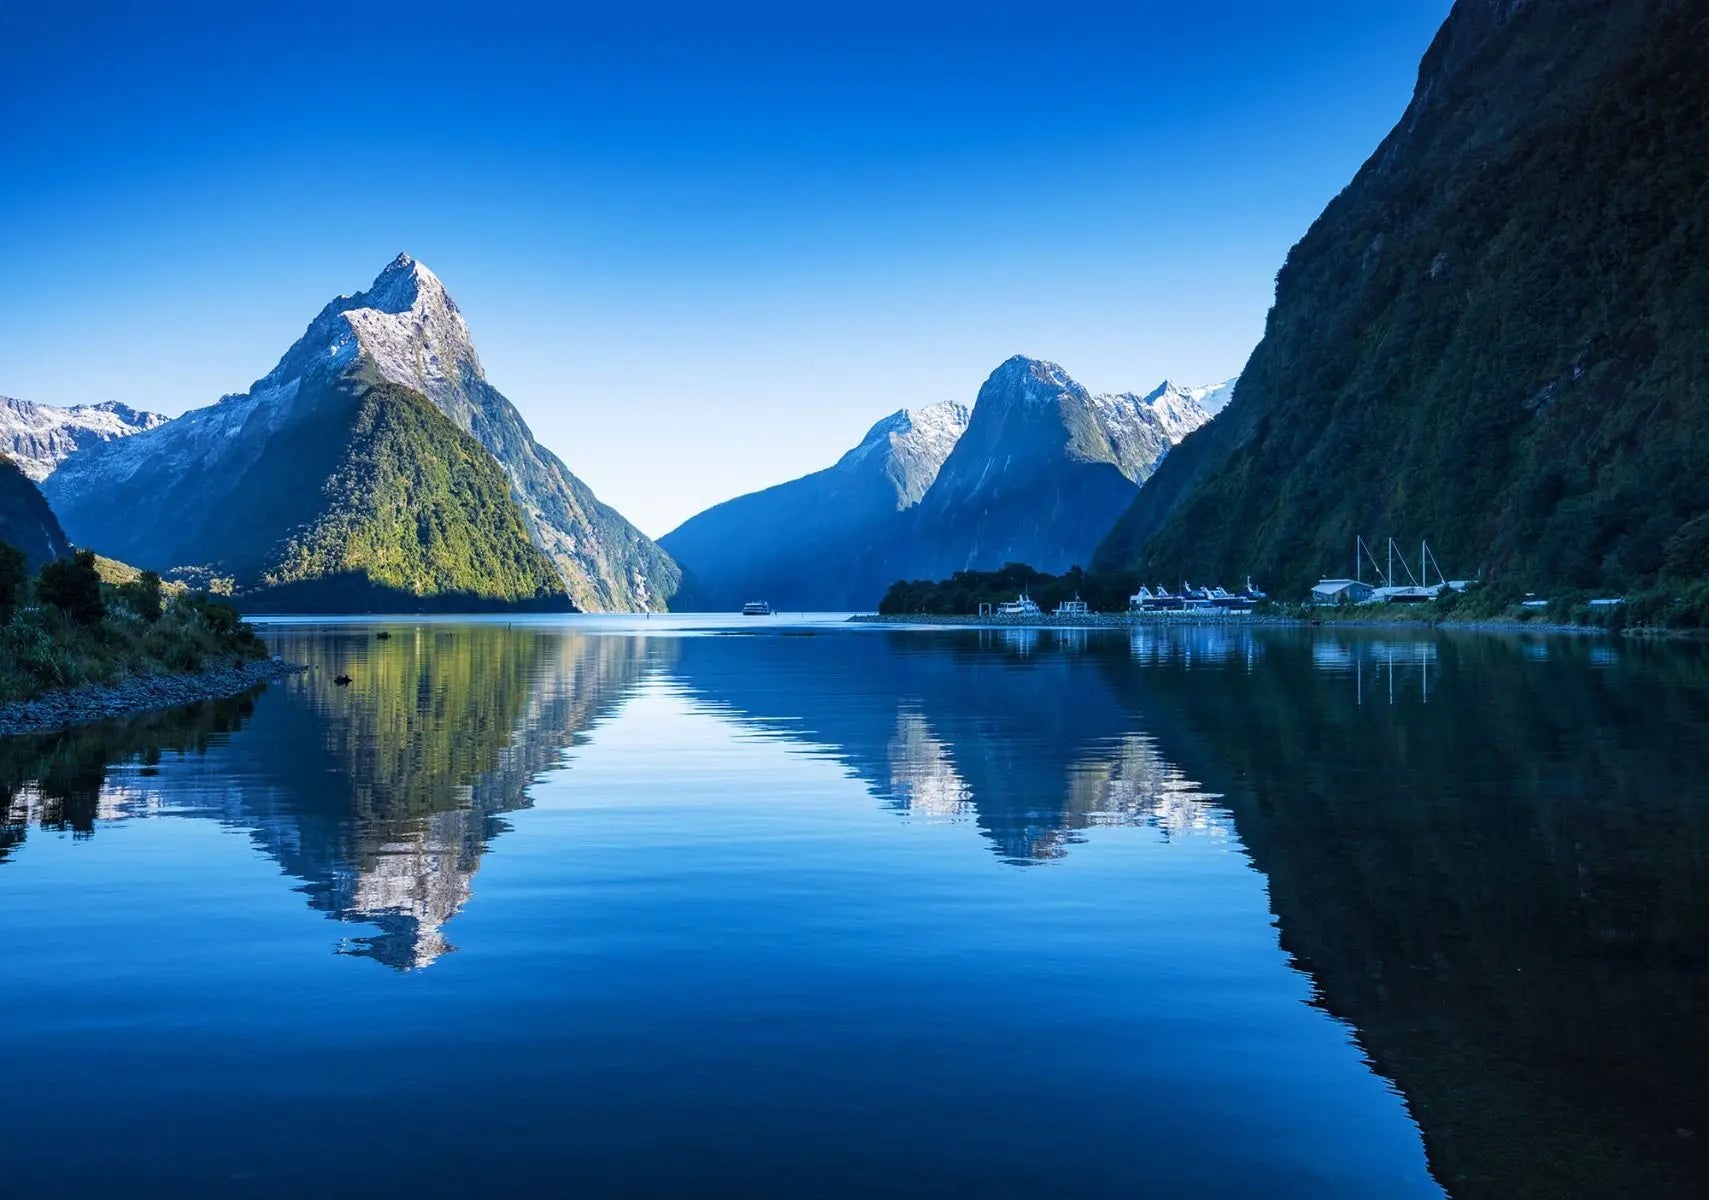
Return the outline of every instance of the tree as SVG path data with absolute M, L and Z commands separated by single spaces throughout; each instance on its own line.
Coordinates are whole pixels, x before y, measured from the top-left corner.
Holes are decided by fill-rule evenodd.
M 21 598 L 28 579 L 27 560 L 22 552 L 8 543 L 0 542 L 0 623 L 7 622 Z
M 161 580 L 158 574 L 152 571 L 143 571 L 136 580 L 124 583 L 118 591 L 128 607 L 147 623 L 155 623 L 161 618 L 163 611 L 163 602 Z
M 94 625 L 106 614 L 94 552 L 81 549 L 73 557 L 57 559 L 44 565 L 39 575 L 38 594 L 42 602 L 61 610 L 73 620 L 84 625 Z

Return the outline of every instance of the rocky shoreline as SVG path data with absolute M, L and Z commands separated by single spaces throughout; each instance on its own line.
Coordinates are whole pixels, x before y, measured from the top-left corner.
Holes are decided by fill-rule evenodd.
M 91 684 L 50 692 L 33 699 L 0 705 L 0 737 L 36 733 L 56 732 L 70 727 L 204 701 L 229 698 L 307 668 L 276 658 L 242 661 L 233 666 L 211 668 L 200 673 L 138 675 L 109 684 Z

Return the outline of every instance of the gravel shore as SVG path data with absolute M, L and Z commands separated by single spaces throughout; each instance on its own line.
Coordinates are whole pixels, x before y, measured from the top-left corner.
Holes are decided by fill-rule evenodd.
M 134 676 L 109 685 L 86 684 L 79 687 L 51 692 L 37 698 L 0 705 L 0 737 L 20 734 L 52 732 L 79 725 L 198 702 L 233 697 L 257 686 L 307 669 L 275 658 L 243 661 L 234 666 L 214 667 L 198 674 L 166 674 Z

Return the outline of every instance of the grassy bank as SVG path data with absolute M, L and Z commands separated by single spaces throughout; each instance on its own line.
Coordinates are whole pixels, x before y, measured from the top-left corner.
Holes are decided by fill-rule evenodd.
M 208 667 L 265 658 L 265 646 L 230 606 L 201 594 L 166 592 L 157 577 L 143 571 L 119 584 L 103 581 L 101 565 L 88 552 L 47 564 L 33 579 L 22 572 L 21 557 L 0 543 L 0 703 L 30 699 L 52 691 L 146 675 L 199 673 Z

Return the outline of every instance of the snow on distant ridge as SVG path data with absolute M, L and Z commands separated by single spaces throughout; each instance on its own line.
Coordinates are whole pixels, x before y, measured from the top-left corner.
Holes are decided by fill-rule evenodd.
M 966 428 L 972 407 L 959 401 L 944 401 L 923 407 L 899 410 L 881 419 L 870 428 L 859 444 L 839 459 L 839 465 L 852 464 L 885 447 L 895 450 L 910 449 L 940 461 L 947 455 Z
M 1218 384 L 1178 389 L 1184 395 L 1195 401 L 1208 415 L 1214 417 L 1220 413 L 1233 398 L 1238 381 L 1237 377 Z M 1175 386 L 1166 382 L 1165 386 Z
M 127 437 L 163 425 L 169 418 L 159 414 L 137 410 L 116 401 L 68 407 L 60 407 L 0 396 L 0 452 L 12 459 L 29 478 L 38 483 L 54 471 L 65 458 L 89 445 Z

